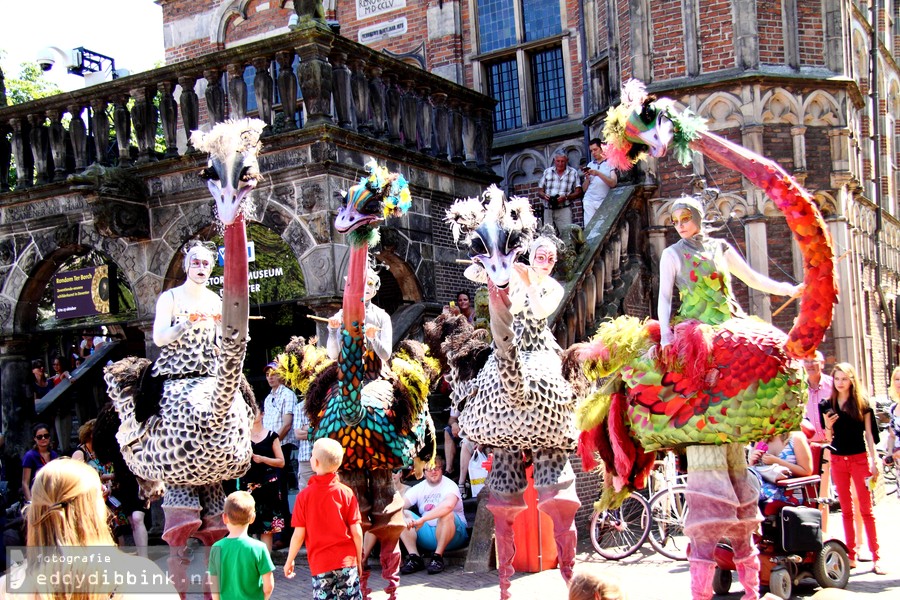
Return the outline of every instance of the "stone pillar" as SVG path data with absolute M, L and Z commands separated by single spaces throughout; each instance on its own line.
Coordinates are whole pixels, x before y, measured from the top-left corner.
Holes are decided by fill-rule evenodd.
M 351 82 L 356 120 L 356 126 L 358 131 L 366 135 L 371 134 L 370 93 L 369 82 L 365 70 L 365 61 L 362 59 L 355 59 L 352 61 L 353 67 L 353 72 Z
M 178 83 L 182 88 L 182 92 L 180 98 L 183 128 L 187 139 L 187 145 L 186 154 L 191 154 L 197 152 L 191 141 L 191 133 L 199 128 L 199 100 L 195 91 L 196 77 L 192 76 L 183 76 L 178 78 Z
M 211 125 L 226 121 L 225 102 L 225 93 L 222 84 L 222 72 L 216 69 L 204 70 L 203 75 L 207 83 L 205 94 L 206 103 Z
M 268 57 L 257 57 L 253 59 L 252 63 L 256 70 L 253 87 L 257 105 L 258 117 L 266 123 L 266 127 L 264 133 L 271 133 L 272 117 L 272 108 L 274 92 L 274 85 L 273 80 L 269 72 L 271 62 Z
M 12 151 L 12 147 L 6 135 L 10 131 L 5 124 L 0 124 L 0 192 L 5 192 L 10 191 L 9 177 L 11 164 Z
M 25 189 L 33 186 L 33 176 L 34 164 L 30 145 L 29 126 L 27 120 L 23 118 L 15 117 L 9 122 L 13 132 L 12 139 L 12 152 L 14 156 L 17 169 L 17 178 L 16 189 Z
M 69 135 L 72 145 L 74 156 L 76 173 L 85 169 L 88 163 L 88 142 L 87 129 L 84 121 L 82 118 L 83 106 L 77 103 L 68 105 L 67 109 L 71 117 L 69 128 Z
M 465 165 L 470 168 L 475 168 L 477 165 L 476 155 L 477 137 L 477 121 L 474 115 L 474 108 L 469 105 L 465 105 L 465 109 L 463 113 L 463 131 L 464 161 Z
M 134 105 L 131 112 L 139 151 L 137 164 L 144 164 L 156 159 L 154 154 L 155 146 L 155 139 L 158 120 L 156 107 L 153 102 L 154 89 L 144 87 L 132 90 L 131 94 L 134 99 Z
M 756 10 L 757 6 L 757 0 L 737 0 L 734 2 L 733 15 L 735 53 L 738 69 L 743 70 L 757 69 L 759 65 L 759 44 L 757 14 Z
M 130 149 L 131 127 L 130 115 L 127 108 L 127 104 L 129 99 L 127 95 L 121 95 L 113 99 L 114 103 L 114 122 L 116 130 L 116 138 L 119 158 L 118 163 L 119 166 L 131 166 Z
M 109 142 L 109 131 L 110 127 L 109 120 L 106 110 L 107 106 L 107 102 L 101 98 L 95 98 L 91 100 L 92 121 L 92 132 L 94 140 L 95 154 L 95 162 L 104 165 L 109 165 L 109 161 L 106 149 Z
M 9 457 L 15 456 L 21 457 L 32 444 L 30 428 L 34 415 L 33 401 L 28 396 L 29 379 L 31 375 L 29 349 L 31 341 L 24 336 L 4 339 L 0 346 L 0 396 L 2 396 L 2 420 L 5 438 L 5 447 L 3 451 Z M 9 481 L 13 490 L 18 489 L 19 481 Z
M 845 180 L 851 173 L 850 152 L 850 130 L 845 127 L 836 127 L 828 130 L 828 134 L 830 146 L 830 151 L 832 163 L 832 188 L 837 190 L 840 186 L 834 180 L 836 175 Z
M 449 101 L 448 125 L 449 131 L 449 157 L 452 162 L 457 163 L 462 163 L 465 158 L 465 153 L 463 143 L 463 116 L 460 110 L 460 102 L 452 97 Z
M 433 108 L 430 101 L 430 88 L 426 87 L 419 87 L 417 127 L 420 149 L 423 153 L 432 154 L 434 145 L 433 138 L 434 134 L 433 115 Z
M 855 365 L 859 365 L 865 362 L 862 343 L 866 333 L 860 326 L 866 321 L 857 318 L 856 303 L 863 304 L 862 300 L 853 293 L 861 285 L 849 283 L 861 279 L 860 269 L 854 268 L 855 257 L 852 251 L 847 260 L 838 261 L 836 265 L 840 301 L 834 308 L 834 318 L 832 322 L 831 337 L 835 344 L 836 362 L 849 362 Z M 835 247 L 851 250 L 852 246 L 850 225 L 844 217 L 828 219 L 827 224 Z M 845 187 L 839 190 L 840 199 L 839 203 L 844 206 L 853 199 L 848 196 L 848 191 Z
M 173 95 L 175 84 L 171 82 L 161 82 L 158 87 L 160 91 L 160 117 L 166 145 L 165 158 L 178 157 L 177 142 L 177 131 L 178 105 Z
M 387 133 L 388 141 L 396 144 L 400 142 L 400 127 L 402 107 L 401 102 L 401 94 L 397 83 L 396 78 L 392 73 L 385 74 L 386 92 L 387 126 Z
M 401 124 L 404 146 L 410 149 L 418 149 L 419 145 L 418 130 L 417 124 L 419 120 L 419 99 L 414 88 L 414 81 L 406 79 L 403 83 L 404 90 L 401 99 L 402 110 L 401 111 Z
M 758 273 L 768 276 L 768 254 L 767 250 L 768 242 L 766 236 L 766 222 L 762 214 L 754 217 L 748 217 L 744 220 L 747 260 L 748 264 Z M 767 321 L 771 321 L 771 306 L 769 294 L 762 291 L 749 288 L 750 305 L 747 312 Z
M 478 134 L 476 138 L 476 160 L 478 167 L 484 170 L 490 170 L 490 160 L 492 151 L 493 137 L 493 109 L 481 108 L 477 110 L 478 116 L 478 123 L 477 128 Z
M 432 98 L 434 110 L 435 146 L 434 151 L 437 158 L 446 160 L 448 158 L 449 144 L 449 118 L 446 104 L 447 94 L 442 92 L 437 92 L 432 94 Z
M 382 72 L 381 68 L 377 66 L 373 66 L 371 70 L 371 77 L 369 83 L 369 87 L 371 100 L 372 120 L 372 131 L 374 136 L 380 138 L 384 138 L 386 122 L 386 95 L 385 84 L 381 76 Z
M 307 115 L 307 121 L 303 127 L 308 127 L 333 123 L 331 111 L 333 84 L 333 70 L 327 59 L 330 49 L 325 39 L 321 41 L 309 41 L 296 49 L 300 59 L 297 71 Z
M 353 125 L 353 119 L 352 112 L 355 107 L 353 97 L 351 81 L 352 75 L 346 64 L 347 56 L 345 52 L 335 52 L 331 54 L 333 85 L 333 93 L 337 124 L 342 128 L 351 129 Z
M 805 185 L 805 181 L 807 177 L 806 151 L 805 138 L 806 126 L 792 126 L 791 131 L 793 146 L 793 151 L 794 165 L 793 176 L 801 186 Z
M 276 52 L 276 59 L 279 69 L 277 82 L 283 113 L 285 131 L 295 130 L 298 126 L 296 121 L 298 85 L 296 77 L 292 67 L 293 57 L 293 52 L 289 51 Z
M 37 184 L 42 184 L 47 183 L 52 180 L 52 174 L 50 171 L 50 162 L 49 133 L 45 125 L 46 117 L 44 113 L 28 114 L 30 129 L 30 137 L 32 154 L 34 162 L 37 179 Z
M 53 161 L 54 168 L 53 181 L 63 181 L 66 177 L 66 149 L 65 130 L 62 124 L 62 111 L 56 110 L 50 114 L 50 125 L 49 129 L 51 154 Z
M 231 63 L 227 66 L 230 115 L 232 119 L 242 119 L 246 117 L 247 111 L 247 87 L 243 77 L 244 69 L 244 64 Z

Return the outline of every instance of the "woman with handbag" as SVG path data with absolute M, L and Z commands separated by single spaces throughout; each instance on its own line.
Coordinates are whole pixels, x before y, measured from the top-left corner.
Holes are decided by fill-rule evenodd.
M 867 483 L 869 477 L 878 478 L 879 469 L 876 447 L 878 433 L 873 411 L 861 388 L 855 369 L 849 363 L 838 363 L 833 370 L 834 390 L 831 399 L 821 401 L 820 413 L 825 429 L 826 441 L 832 446 L 831 459 L 832 476 L 840 503 L 846 544 L 851 567 L 856 567 L 856 533 L 853 515 L 853 499 L 851 495 L 851 485 L 855 488 L 873 562 L 872 572 L 880 575 L 886 572 L 878 565 L 879 551 L 871 497 Z

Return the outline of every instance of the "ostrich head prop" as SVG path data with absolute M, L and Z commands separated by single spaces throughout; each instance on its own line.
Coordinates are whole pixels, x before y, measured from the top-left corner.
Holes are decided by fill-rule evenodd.
M 208 133 L 197 130 L 191 133 L 191 142 L 195 148 L 209 154 L 208 166 L 200 174 L 207 182 L 210 191 L 215 201 L 219 220 L 226 226 L 233 224 L 244 209 L 244 201 L 247 195 L 261 179 L 257 157 L 261 148 L 260 135 L 266 123 L 258 119 L 242 119 L 225 121 L 214 126 Z
M 342 192 L 343 201 L 335 222 L 335 229 L 342 234 L 350 234 L 350 244 L 357 245 L 364 243 L 374 245 L 378 242 L 377 225 L 388 217 L 401 217 L 411 208 L 411 196 L 408 183 L 401 174 L 392 173 L 372 160 L 365 165 L 368 175 L 361 178 L 359 183 L 353 186 L 346 192 Z
M 534 234 L 537 223 L 527 198 L 519 197 L 504 198 L 503 192 L 492 184 L 479 198 L 462 199 L 455 202 L 447 212 L 446 221 L 450 224 L 455 242 L 468 245 L 471 260 L 483 268 L 493 284 L 502 289 L 508 285 L 514 263 L 519 256 L 527 251 Z
M 671 143 L 677 160 L 683 165 L 690 162 L 690 152 L 688 145 L 696 136 L 696 130 L 706 127 L 701 119 L 687 110 L 681 111 L 676 110 L 674 102 L 667 98 L 659 99 L 647 93 L 644 84 L 637 80 L 630 80 L 623 85 L 621 103 L 609 110 L 603 132 L 604 139 L 603 152 L 609 163 L 619 170 L 626 171 L 648 155 L 658 158 L 665 156 Z

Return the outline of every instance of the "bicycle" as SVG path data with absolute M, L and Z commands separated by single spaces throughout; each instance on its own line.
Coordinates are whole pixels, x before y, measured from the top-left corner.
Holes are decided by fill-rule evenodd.
M 604 558 L 610 560 L 620 560 L 632 555 L 642 546 L 647 539 L 650 532 L 650 516 L 649 503 L 641 494 L 631 493 L 619 508 L 602 511 L 594 511 L 590 524 L 590 538 L 595 551 Z
M 687 547 L 690 540 L 684 531 L 685 520 L 687 513 L 686 493 L 687 486 L 680 484 L 656 493 L 649 502 L 650 518 L 650 525 L 648 536 L 651 546 L 659 553 L 671 559 L 681 561 L 687 560 Z

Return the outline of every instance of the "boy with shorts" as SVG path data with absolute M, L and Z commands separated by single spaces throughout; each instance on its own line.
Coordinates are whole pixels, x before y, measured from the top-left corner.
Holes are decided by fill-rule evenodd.
M 234 600 L 253 599 L 268 600 L 274 591 L 274 566 L 265 543 L 249 537 L 248 530 L 249 526 L 255 519 L 255 502 L 250 493 L 243 491 L 236 491 L 226 498 L 223 516 L 224 523 L 230 534 L 212 545 L 210 551 L 208 571 L 211 579 L 213 600 Z
M 318 599 L 329 598 L 361 598 L 360 585 L 360 576 L 363 536 L 360 514 L 357 501 L 350 488 L 339 482 L 336 472 L 343 461 L 343 449 L 337 441 L 323 437 L 314 443 L 310 460 L 310 464 L 315 474 L 309 480 L 308 486 L 297 495 L 292 516 L 294 531 L 284 569 L 285 577 L 294 578 L 294 562 L 301 546 L 306 542 L 308 559 L 312 576 L 313 596 Z

